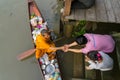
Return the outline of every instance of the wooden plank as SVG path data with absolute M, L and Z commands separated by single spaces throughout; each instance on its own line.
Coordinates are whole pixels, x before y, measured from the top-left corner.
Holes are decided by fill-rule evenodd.
M 116 22 L 115 19 L 115 17 L 113 9 L 111 4 L 111 0 L 104 0 L 105 5 L 108 18 L 108 22 Z
M 119 16 L 120 12 L 120 0 L 96 0 L 95 6 L 92 7 L 88 9 L 74 9 L 71 11 L 71 15 L 69 16 L 65 16 L 66 19 L 79 20 L 93 21 L 96 22 L 109 22 L 116 23 L 120 23 L 120 14 Z
M 75 9 L 75 17 L 74 15 L 75 19 L 76 20 L 85 20 L 85 10 L 83 9 Z
M 65 5 L 63 14 L 64 16 L 68 16 L 70 13 L 71 8 L 71 4 L 72 0 L 65 0 Z
M 108 20 L 107 19 L 106 10 L 105 9 L 104 0 L 96 0 L 96 7 L 95 5 L 96 9 L 97 22 L 107 22 Z
M 86 70 L 85 68 L 85 78 L 93 80 L 96 80 L 97 76 L 96 75 L 96 70 Z M 85 63 L 85 65 L 88 65 L 88 63 Z
M 96 21 L 96 17 L 95 6 L 92 7 L 86 10 L 86 20 L 89 21 Z
M 114 33 L 116 34 L 112 34 L 112 36 L 114 39 L 116 43 L 116 50 L 117 60 L 119 60 L 115 62 L 118 62 L 118 67 L 120 71 L 120 33 Z
M 117 39 L 116 37 L 116 44 L 117 42 L 116 47 L 116 51 L 117 57 L 119 68 L 120 71 L 120 37 Z
M 74 18 L 75 14 L 75 10 L 73 9 L 72 8 L 71 13 L 69 16 L 65 16 L 65 19 L 76 19 Z
M 74 54 L 74 63 L 72 64 L 74 64 L 73 68 L 74 66 L 73 73 L 73 77 L 78 78 L 83 78 L 84 76 L 84 65 L 83 58 L 83 54 Z
M 120 2 L 119 0 L 111 0 L 111 1 L 113 8 L 114 14 L 115 12 L 116 23 L 120 23 L 120 6 L 119 2 Z
M 113 71 L 101 71 L 101 80 L 115 80 L 112 75 L 113 75 L 112 72 Z

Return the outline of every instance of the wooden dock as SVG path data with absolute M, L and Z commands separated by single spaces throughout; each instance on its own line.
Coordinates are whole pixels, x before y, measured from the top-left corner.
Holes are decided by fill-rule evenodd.
M 65 18 L 65 19 L 72 20 L 83 20 L 95 22 L 101 22 L 116 23 L 120 23 L 120 0 L 97 0 L 95 1 L 95 5 L 92 7 L 88 9 L 71 9 L 72 6 L 70 6 L 72 2 L 72 0 L 65 0 L 65 5 L 66 5 L 64 9 L 64 13 L 63 11 Z

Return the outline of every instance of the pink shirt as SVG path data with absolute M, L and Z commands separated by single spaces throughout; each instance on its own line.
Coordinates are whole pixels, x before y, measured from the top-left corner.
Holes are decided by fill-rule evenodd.
M 88 40 L 87 44 L 85 45 L 87 46 L 81 49 L 84 54 L 85 52 L 85 54 L 89 52 L 89 51 L 96 50 L 97 50 L 109 53 L 113 51 L 114 49 L 115 43 L 113 39 L 110 35 L 106 35 L 92 34 L 86 34 L 88 33 L 84 34 L 84 35 Z

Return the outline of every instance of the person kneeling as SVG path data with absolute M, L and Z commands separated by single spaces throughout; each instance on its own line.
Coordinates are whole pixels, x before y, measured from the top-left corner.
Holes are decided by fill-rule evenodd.
M 89 51 L 91 52 L 87 52 L 89 53 L 85 55 L 85 61 L 89 63 L 90 65 L 85 67 L 87 68 L 85 69 L 90 70 L 95 69 L 99 70 L 104 71 L 112 70 L 113 66 L 113 60 L 109 55 L 104 53 L 105 52 L 99 51 Z

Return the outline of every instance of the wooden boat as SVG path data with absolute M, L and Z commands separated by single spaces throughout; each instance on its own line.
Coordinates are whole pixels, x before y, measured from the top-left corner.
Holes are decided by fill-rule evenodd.
M 62 80 L 62 79 L 58 63 L 56 56 L 54 59 L 50 60 L 49 59 L 48 55 L 45 53 L 43 56 L 38 59 L 39 66 L 42 72 L 43 76 L 43 80 Z M 45 22 L 41 14 L 41 13 L 38 8 L 34 0 L 28 0 L 28 4 L 29 14 L 30 24 L 31 32 L 32 36 L 33 36 L 32 32 L 38 27 L 36 26 L 40 27 L 42 26 L 39 26 L 38 23 L 39 22 L 35 22 L 36 20 L 40 22 L 39 24 L 41 25 L 41 24 L 45 23 Z M 34 48 L 35 49 L 31 49 L 22 53 L 19 55 L 17 57 L 18 60 L 22 60 L 26 58 L 35 53 L 36 49 Z M 42 27 L 42 28 L 48 29 L 47 25 L 46 27 Z M 33 19 L 33 23 L 32 21 Z M 33 39 L 34 41 L 34 38 Z

